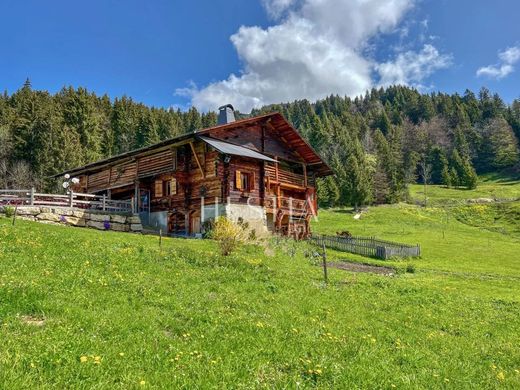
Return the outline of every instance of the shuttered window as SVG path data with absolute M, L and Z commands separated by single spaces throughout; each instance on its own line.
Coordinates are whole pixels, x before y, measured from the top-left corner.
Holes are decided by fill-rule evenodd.
M 158 198 L 163 196 L 163 184 L 162 180 L 156 180 L 155 183 L 155 189 L 154 194 L 155 192 L 155 197 Z

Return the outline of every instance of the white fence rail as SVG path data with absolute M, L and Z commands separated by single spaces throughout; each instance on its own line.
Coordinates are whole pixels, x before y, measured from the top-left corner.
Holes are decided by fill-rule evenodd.
M 113 200 L 108 198 L 104 195 L 101 196 L 89 194 L 70 192 L 67 195 L 38 193 L 33 188 L 29 190 L 0 190 L 0 206 L 48 206 L 65 207 L 85 209 L 98 210 L 110 212 L 132 212 L 134 209 L 133 204 L 133 200 Z

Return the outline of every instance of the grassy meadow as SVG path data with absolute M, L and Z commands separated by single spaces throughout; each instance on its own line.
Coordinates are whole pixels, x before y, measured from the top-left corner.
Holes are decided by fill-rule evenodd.
M 351 210 L 322 210 L 313 227 L 317 232 L 334 234 L 338 230 L 412 243 L 421 243 L 423 255 L 419 259 L 380 261 L 329 250 L 329 260 L 362 262 L 395 267 L 396 275 L 388 276 L 329 269 L 329 284 L 324 286 L 321 268 L 305 254 L 311 249 L 306 244 L 277 240 L 259 245 L 246 245 L 228 259 L 221 256 L 214 242 L 207 240 L 164 239 L 161 249 L 157 237 L 47 225 L 0 218 L 0 388 L 92 388 L 96 389 L 173 388 L 520 388 L 520 259 L 519 204 L 513 203 L 443 206 L 442 198 L 436 207 L 425 208 L 404 204 L 371 208 L 355 221 Z

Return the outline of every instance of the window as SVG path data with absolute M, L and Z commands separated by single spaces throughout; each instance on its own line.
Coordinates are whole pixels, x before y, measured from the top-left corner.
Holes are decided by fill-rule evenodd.
M 167 196 L 176 195 L 177 193 L 177 182 L 175 178 L 172 178 L 172 179 L 165 181 L 164 182 L 164 195 Z
M 253 187 L 254 179 L 254 175 L 251 173 L 242 172 L 237 170 L 236 172 L 235 183 L 235 188 L 242 191 L 246 192 L 252 190 L 254 186 Z
M 159 198 L 167 196 L 176 195 L 177 193 L 177 180 L 174 178 L 172 178 L 168 180 L 156 180 L 154 184 L 154 196 L 155 198 Z

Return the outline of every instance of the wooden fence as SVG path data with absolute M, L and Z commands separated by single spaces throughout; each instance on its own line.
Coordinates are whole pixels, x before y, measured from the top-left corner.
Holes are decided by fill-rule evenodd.
M 332 236 L 312 234 L 310 241 L 320 246 L 324 245 L 329 248 L 342 251 L 358 254 L 364 256 L 382 259 L 388 259 L 394 257 L 415 257 L 420 256 L 420 245 L 410 245 L 382 240 L 372 237 L 358 237 L 354 236 L 350 237 Z
M 96 195 L 70 192 L 66 195 L 37 193 L 34 188 L 29 190 L 0 190 L 0 205 L 21 206 L 44 206 L 65 207 L 105 211 L 110 212 L 130 212 L 134 209 L 132 200 L 115 200 L 109 199 L 104 195 L 100 196 Z

